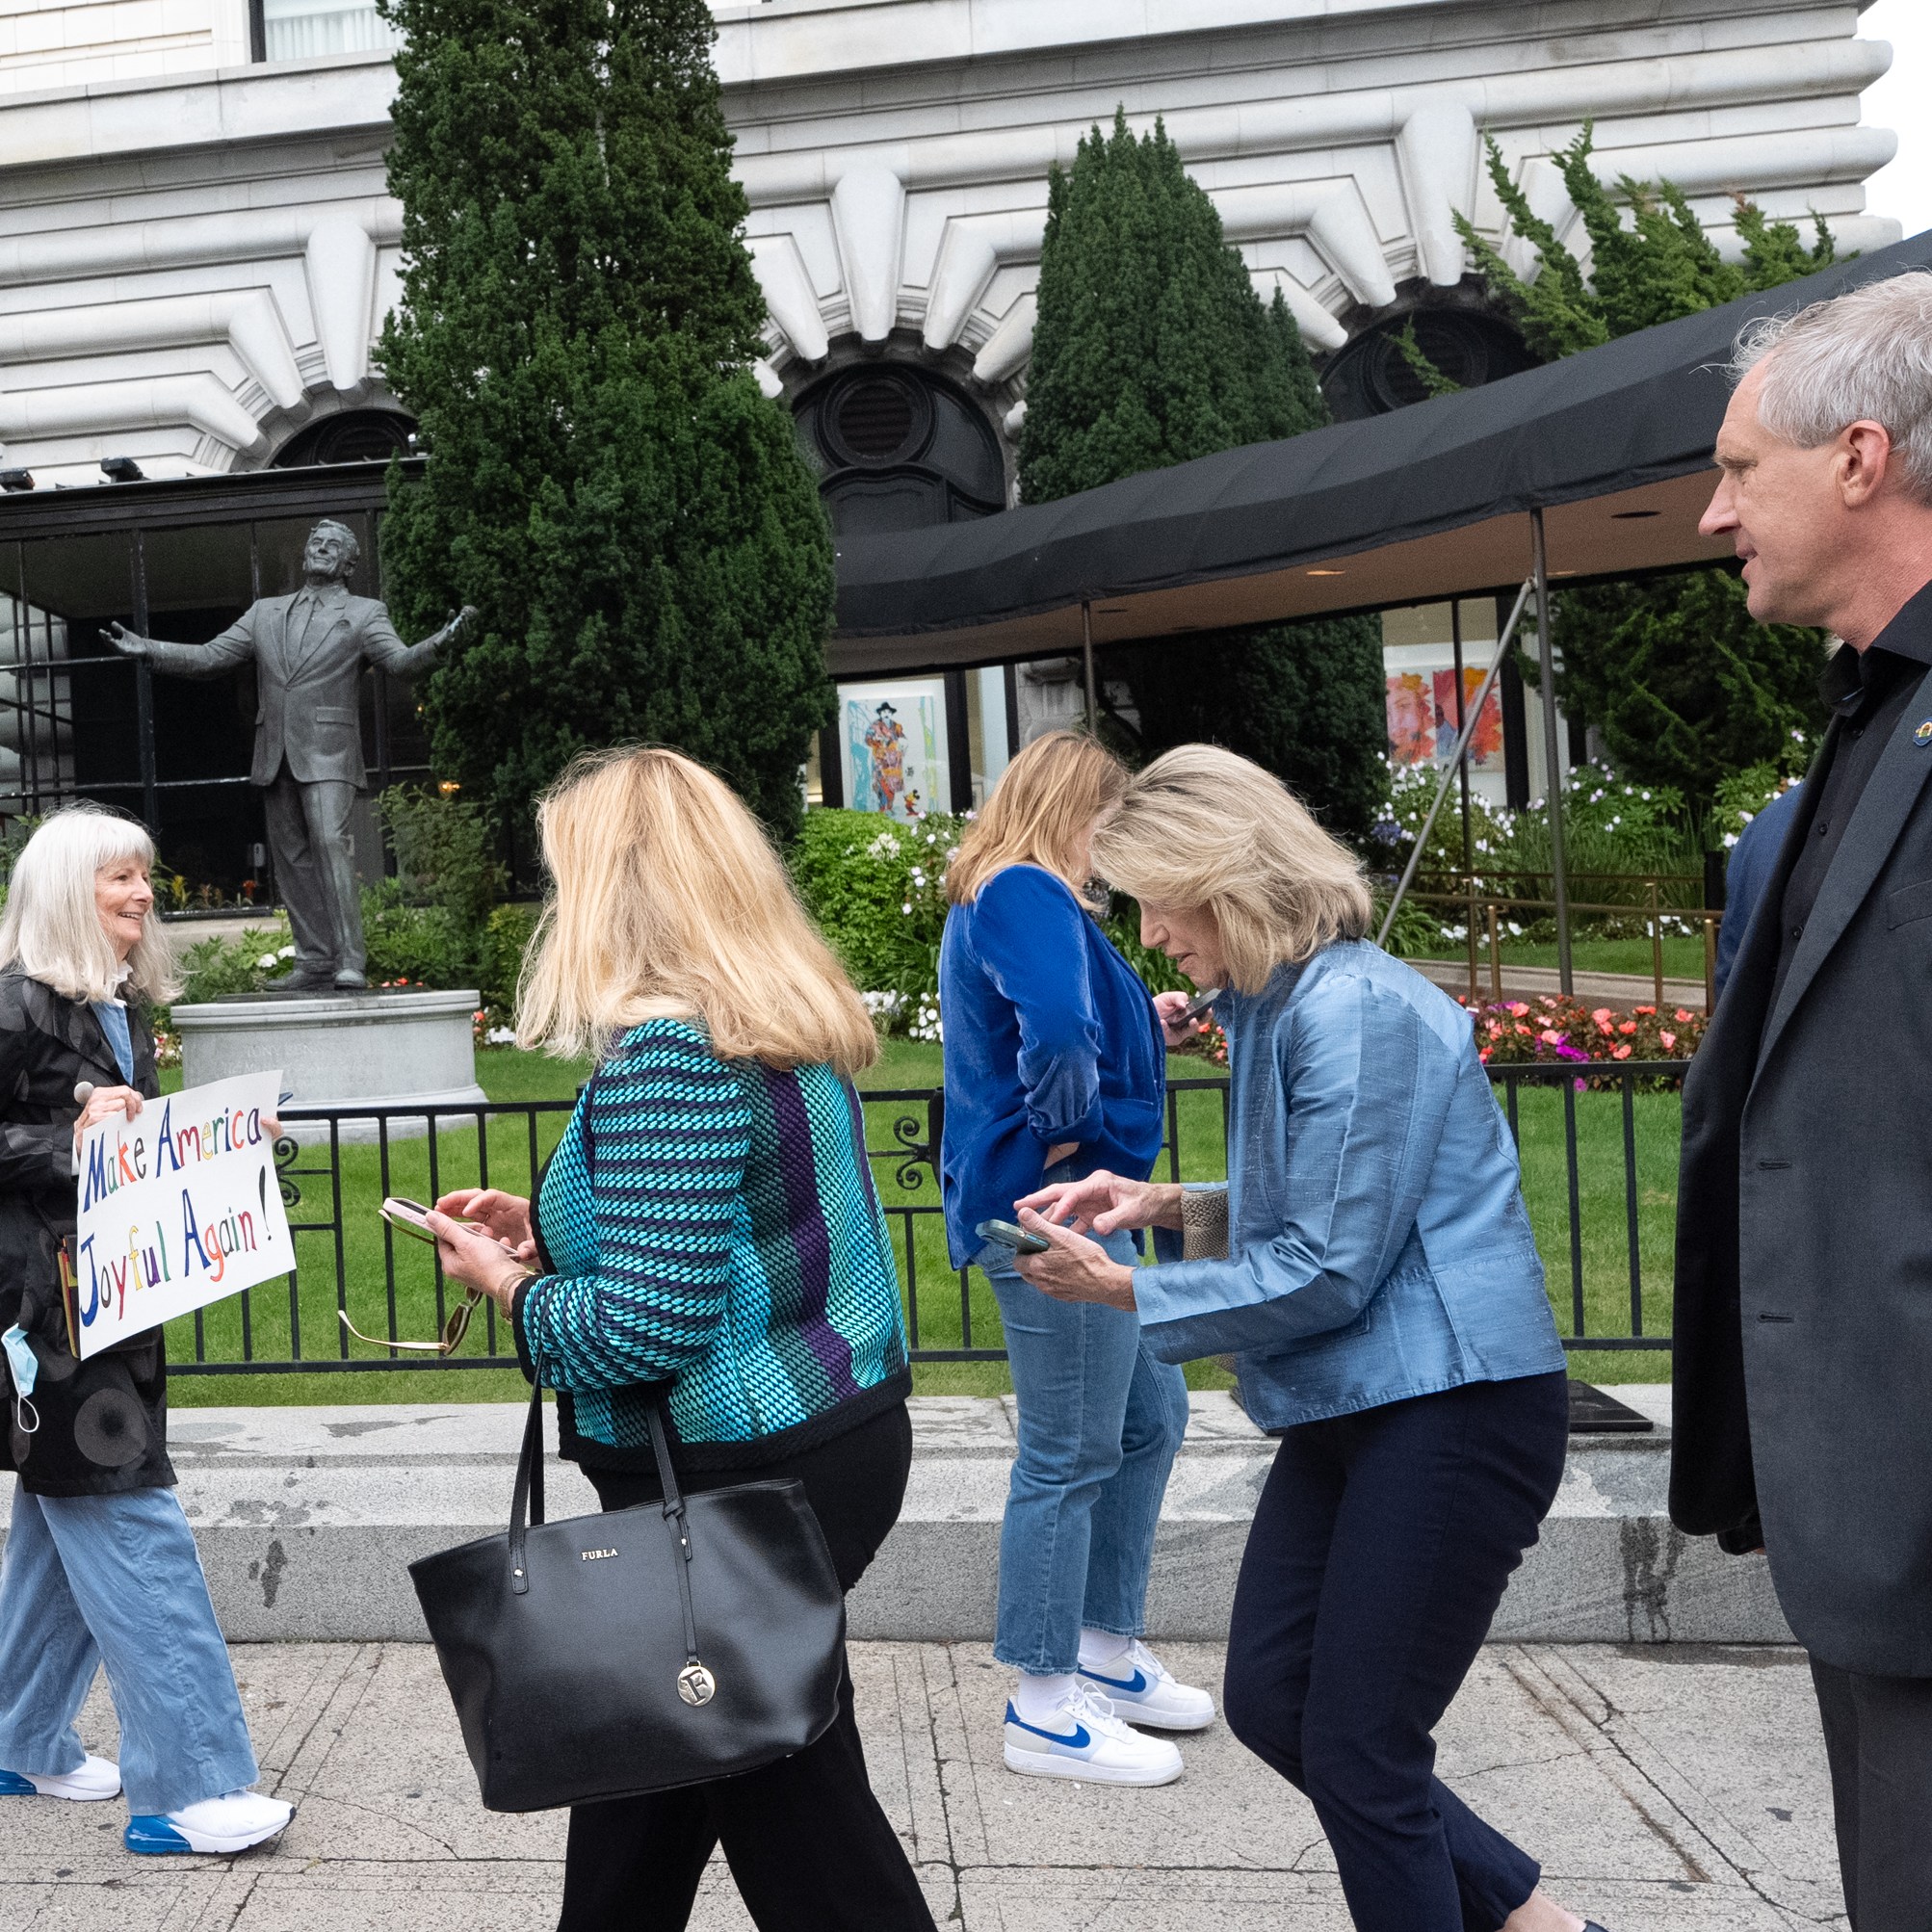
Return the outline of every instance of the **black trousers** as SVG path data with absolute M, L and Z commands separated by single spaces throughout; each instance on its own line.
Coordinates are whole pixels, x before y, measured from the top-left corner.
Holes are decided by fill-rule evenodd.
M 1837 1840 L 1847 1916 L 1854 1932 L 1927 1932 L 1932 1926 L 1932 1678 L 1886 1677 L 1849 1671 L 1811 1658 L 1828 1757 Z
M 1237 1586 L 1224 1687 L 1224 1712 L 1235 1735 L 1311 1799 L 1334 1854 L 1357 1932 L 1495 1932 L 1536 1888 L 1540 1866 L 1473 1813 L 1434 1776 L 1434 1729 L 1475 1659 L 1501 1596 L 1558 1488 L 1566 1450 L 1569 1407 L 1563 1373 L 1467 1386 L 1287 1430 L 1258 1506 Z
M 744 1904 L 761 1932 L 933 1932 L 933 1921 L 902 1846 L 870 1787 L 848 1671 L 842 1684 L 840 1715 L 828 1733 L 805 1750 L 753 1772 L 666 1792 L 575 1807 L 571 1812 L 560 1932 L 683 1932 L 705 1864 L 721 1843 Z M 849 1592 L 897 1521 L 911 1464 L 911 1429 L 906 1408 L 898 1403 L 880 1415 L 796 1456 L 748 1469 L 681 1475 L 689 1491 L 788 1476 L 800 1480 L 822 1527 L 841 1583 Z M 661 1498 L 657 1476 L 586 1469 L 607 1512 Z

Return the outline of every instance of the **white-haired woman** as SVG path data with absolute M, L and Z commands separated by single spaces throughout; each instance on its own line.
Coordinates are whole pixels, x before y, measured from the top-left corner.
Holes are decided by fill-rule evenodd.
M 84 1131 L 117 1112 L 133 1116 L 159 1091 L 147 1004 L 172 995 L 168 946 L 153 918 L 152 842 L 140 824 L 84 804 L 56 813 L 37 829 L 16 860 L 0 927 L 0 1324 L 8 1368 L 8 1438 L 0 1462 L 18 1475 L 0 1584 L 0 1794 L 90 1802 L 127 1793 L 126 1849 L 141 1853 L 235 1852 L 273 1837 L 288 1823 L 292 1806 L 247 1789 L 259 1776 L 234 1679 L 166 1450 L 166 1356 L 158 1329 L 81 1363 L 70 1349 L 60 1278 L 60 1252 L 76 1231 L 76 1153 Z M 120 1725 L 119 1765 L 85 1752 L 75 1723 L 98 1664 L 105 1666 Z
M 1231 1076 L 1227 1187 L 1194 1191 L 1103 1173 L 1040 1190 L 1021 1205 L 1021 1221 L 1054 1245 L 1018 1265 L 1046 1292 L 1136 1310 L 1147 1347 L 1166 1361 L 1235 1352 L 1244 1408 L 1282 1444 L 1257 1509 L 1236 1593 L 1223 1709 L 1235 1735 L 1310 1797 L 1328 1837 L 1354 1924 L 1364 1932 L 1584 1932 L 1584 1922 L 1538 1892 L 1539 1867 L 1435 1778 L 1433 1730 L 1477 1654 L 1501 1595 L 1558 1487 L 1568 1436 L 1565 1365 L 1520 1188 L 1517 1157 L 1461 1009 L 1419 975 L 1366 941 L 1371 904 L 1355 861 L 1269 773 L 1227 751 L 1190 744 L 1146 767 L 1093 842 L 1098 869 L 1140 901 L 1144 934 L 1200 985 L 1222 985 Z M 1162 1265 L 1136 1270 L 1083 1235 L 1154 1227 Z
M 909 1372 L 893 1250 L 865 1153 L 862 1113 L 849 1077 L 878 1056 L 865 1005 L 806 916 L 770 842 L 742 801 L 712 772 L 669 749 L 635 748 L 587 757 L 564 773 L 538 812 L 544 857 L 555 886 L 518 993 L 522 1043 L 599 1057 L 533 1203 L 494 1190 L 447 1194 L 432 1216 L 447 1274 L 490 1295 L 509 1316 L 525 1371 L 557 1389 L 561 1454 L 582 1464 L 608 1511 L 662 1498 L 646 1417 L 664 1392 L 679 1480 L 688 1491 L 764 1479 L 797 1479 L 818 1518 L 844 1589 L 854 1586 L 897 1519 L 910 1470 Z M 720 1843 L 753 1921 L 766 1932 L 931 1932 L 932 1919 L 903 1847 L 870 1787 L 848 1672 L 831 1730 L 794 1756 L 732 1778 L 572 1809 L 564 1876 L 561 1932 L 670 1932 L 686 1924 L 706 1862 Z M 483 1220 L 490 1236 L 467 1233 L 446 1214 Z

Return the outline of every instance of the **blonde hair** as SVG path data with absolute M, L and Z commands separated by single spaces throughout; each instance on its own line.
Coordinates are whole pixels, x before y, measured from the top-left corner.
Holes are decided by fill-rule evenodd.
M 518 995 L 518 1042 L 562 1056 L 604 1053 L 619 1032 L 652 1018 L 677 1017 L 703 1025 L 721 1058 L 761 1060 L 779 1069 L 825 1061 L 849 1077 L 879 1055 L 874 1024 L 832 953 L 811 925 L 773 849 L 750 812 L 722 781 L 690 759 L 668 749 L 633 747 L 581 757 L 567 770 L 538 805 L 542 847 L 554 885 L 526 959 Z
M 151 871 L 156 857 L 153 841 L 143 824 L 84 801 L 53 813 L 34 831 L 14 863 L 0 925 L 0 967 L 13 966 L 71 1001 L 90 1003 L 131 995 L 148 1003 L 170 1001 L 180 988 L 173 976 L 172 948 L 151 904 L 144 920 L 142 936 L 128 954 L 126 974 L 101 921 L 95 898 L 96 874 L 108 867 L 133 858 Z
M 992 875 L 1014 864 L 1031 863 L 1055 874 L 1079 893 L 1086 879 L 1075 877 L 1084 838 L 1099 818 L 1117 805 L 1127 789 L 1129 773 L 1118 758 L 1090 737 L 1071 730 L 1055 730 L 1031 742 L 1009 763 L 975 823 L 961 840 L 947 874 L 947 895 L 952 903 L 971 903 Z
M 1288 788 L 1262 768 L 1223 748 L 1198 743 L 1178 747 L 1157 759 L 1132 780 L 1124 802 L 1094 836 L 1095 862 L 1111 883 L 1155 908 L 1210 909 L 1217 924 L 1231 979 L 1238 991 L 1259 993 L 1278 964 L 1302 962 L 1334 940 L 1361 938 L 1369 931 L 1372 901 L 1354 854 L 1322 828 Z

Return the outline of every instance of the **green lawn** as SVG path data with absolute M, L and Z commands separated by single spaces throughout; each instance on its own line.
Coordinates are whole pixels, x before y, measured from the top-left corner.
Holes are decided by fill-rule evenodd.
M 562 1110 L 539 1117 L 535 1146 L 522 1120 L 495 1120 L 481 1150 L 474 1125 L 438 1134 L 433 1173 L 427 1140 L 341 1148 L 333 1164 L 326 1147 L 303 1151 L 292 1171 L 302 1199 L 291 1212 L 299 1260 L 298 1287 L 276 1281 L 202 1311 L 197 1326 L 209 1360 L 239 1359 L 246 1331 L 256 1357 L 287 1359 L 298 1321 L 303 1358 L 333 1362 L 381 1360 L 377 1351 L 342 1337 L 336 1315 L 339 1283 L 357 1326 L 374 1335 L 389 1331 L 384 1251 L 394 1254 L 396 1334 L 428 1340 L 445 1308 L 430 1250 L 387 1232 L 375 1208 L 384 1192 L 424 1198 L 480 1179 L 483 1155 L 492 1184 L 527 1192 L 534 1164 L 548 1155 L 567 1117 Z M 924 1163 L 881 1154 L 874 1162 L 921 1348 L 998 1348 L 1001 1335 L 991 1289 L 973 1269 L 963 1291 L 947 1254 L 935 1177 Z M 171 1395 L 177 1405 L 515 1399 L 525 1389 L 517 1371 L 447 1368 L 199 1375 L 180 1372 L 196 1356 L 196 1318 L 170 1324 Z M 1630 1276 L 1623 1185 L 1623 1112 L 1617 1094 L 1577 1094 L 1583 1310 L 1587 1333 L 1630 1333 Z M 1563 1328 L 1572 1324 L 1571 1241 L 1561 1090 L 1525 1088 L 1519 1109 L 1527 1198 Z M 1677 1150 L 1678 1097 L 1640 1094 L 1633 1103 L 1641 1231 L 1639 1254 L 1646 1327 L 1666 1329 Z M 493 1101 L 569 1101 L 587 1069 L 504 1049 L 478 1053 L 478 1078 Z M 1219 1090 L 1178 1094 L 1183 1179 L 1221 1179 L 1226 1171 Z M 859 1083 L 867 1092 L 938 1084 L 943 1063 L 938 1045 L 896 1040 Z M 1011 1387 L 1004 1362 L 919 1364 L 914 1376 L 921 1394 L 1000 1394 Z M 872 1147 L 911 1152 L 929 1133 L 924 1102 L 875 1103 L 868 1108 Z M 1572 1355 L 1575 1370 L 1596 1381 L 1668 1379 L 1664 1353 L 1590 1351 Z M 485 1355 L 497 1324 L 478 1318 L 461 1357 Z M 1210 1362 L 1188 1369 L 1191 1387 L 1225 1387 L 1228 1377 Z M 1214 1071 L 1200 1059 L 1171 1059 L 1171 1079 L 1201 1079 Z
M 1581 972 L 1649 976 L 1653 973 L 1653 945 L 1647 936 L 1614 939 L 1580 937 L 1572 940 L 1573 967 Z M 1665 934 L 1663 944 L 1665 978 L 1703 981 L 1705 974 L 1704 941 L 1701 935 Z M 1555 943 L 1504 939 L 1500 950 L 1505 969 L 1512 964 L 1553 969 L 1559 964 Z M 1467 951 L 1449 944 L 1439 948 L 1434 957 L 1467 965 Z M 1477 957 L 1486 982 L 1489 956 L 1486 936 L 1479 932 Z

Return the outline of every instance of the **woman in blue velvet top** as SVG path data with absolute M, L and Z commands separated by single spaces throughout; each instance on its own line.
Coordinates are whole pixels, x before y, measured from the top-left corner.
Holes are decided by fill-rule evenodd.
M 1164 1083 L 1163 1017 L 1137 976 L 1108 940 L 1084 903 L 1093 826 L 1125 792 L 1125 769 L 1093 740 L 1062 730 L 1034 741 L 1010 765 L 953 860 L 940 968 L 946 1101 L 941 1181 L 953 1263 L 982 1266 L 999 1299 L 1017 1400 L 1019 1447 L 1003 1527 L 995 1657 L 1019 1672 L 1006 1710 L 1005 1762 L 1015 1772 L 1126 1785 L 1165 1784 L 1182 1773 L 1181 1754 L 1170 1740 L 1146 1736 L 1122 1719 L 1168 1730 L 1197 1730 L 1214 1719 L 1208 1694 L 1174 1682 L 1140 1640 L 1146 1581 L 1162 1496 L 1188 1412 L 1183 1373 L 1147 1351 L 1131 1313 L 1055 1301 L 1019 1277 L 1011 1251 L 978 1235 L 981 1222 L 1011 1218 L 1018 1196 L 1101 1169 L 1146 1177 L 1162 1147 Z M 1120 1234 L 1109 1252 L 1132 1260 L 1133 1237 Z
M 1021 1205 L 1020 1222 L 1052 1243 L 1017 1265 L 1043 1292 L 1136 1313 L 1145 1348 L 1169 1363 L 1232 1350 L 1245 1409 L 1281 1446 L 1254 1516 L 1233 1609 L 1224 1689 L 1226 1718 L 1240 1739 L 1310 1798 L 1328 1837 L 1354 1926 L 1370 1932 L 1588 1932 L 1587 1923 L 1538 1890 L 1539 1867 L 1434 1777 L 1433 1730 L 1477 1654 L 1503 1591 L 1557 1490 L 1568 1438 L 1565 1367 L 1520 1188 L 1517 1156 L 1462 1008 L 1368 940 L 1371 901 L 1356 862 L 1272 776 L 1227 751 L 1189 744 L 1147 766 L 1094 841 L 1097 862 L 1141 903 L 1142 934 L 1199 984 L 1218 985 L 1231 1071 L 1227 1186 L 1186 1189 L 1107 1172 L 1044 1188 Z M 1134 1271 L 1107 1246 L 1127 1227 L 1155 1228 L 1160 1266 Z

